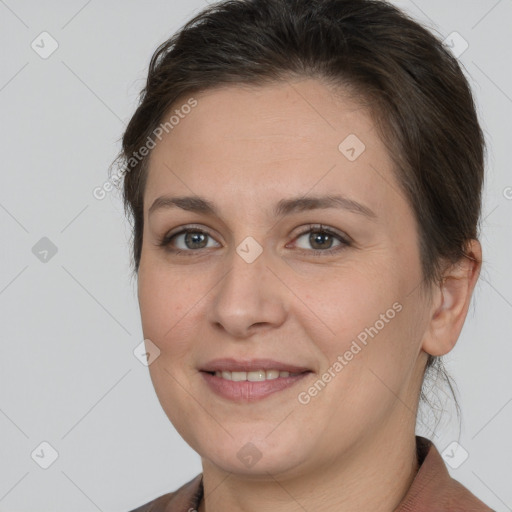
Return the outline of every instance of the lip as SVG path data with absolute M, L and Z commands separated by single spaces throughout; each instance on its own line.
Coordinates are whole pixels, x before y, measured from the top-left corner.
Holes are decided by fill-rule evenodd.
M 311 371 L 309 368 L 290 364 L 271 359 L 262 358 L 264 359 L 239 360 L 232 358 L 220 358 L 211 361 L 201 366 L 200 371 L 206 372 L 225 371 L 255 371 L 260 369 L 269 370 L 275 369 L 281 371 L 287 371 L 291 373 L 301 373 Z
M 200 372 L 209 389 L 222 398 L 235 402 L 256 402 L 293 386 L 312 373 L 311 369 L 270 359 L 237 360 L 232 358 L 214 359 L 202 366 Z M 209 372 L 222 371 L 254 371 L 260 369 L 286 371 L 290 373 L 299 373 L 295 375 L 262 381 L 231 381 L 216 376 Z
M 305 372 L 295 376 L 279 377 L 275 379 L 255 382 L 251 381 L 232 381 L 221 378 L 206 372 L 201 372 L 202 377 L 212 392 L 221 397 L 236 402 L 254 402 L 265 398 L 273 394 L 289 388 L 295 385 L 311 373 Z

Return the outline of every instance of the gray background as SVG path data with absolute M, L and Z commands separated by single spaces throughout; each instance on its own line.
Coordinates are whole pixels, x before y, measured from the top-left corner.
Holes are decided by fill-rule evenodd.
M 1 152 L 0 225 L 1 230 L 0 315 L 1 326 L 0 383 L 0 511 L 126 511 L 183 484 L 201 471 L 199 456 L 182 441 L 162 411 L 152 387 L 147 368 L 132 353 L 142 339 L 135 284 L 129 274 L 129 224 L 125 221 L 119 192 L 113 191 L 100 201 L 91 192 L 107 180 L 107 169 L 119 149 L 119 138 L 136 105 L 150 58 L 156 47 L 206 4 L 204 0 L 148 1 L 46 1 L 0 0 L 0 41 L 3 53 L 0 71 Z M 498 512 L 512 510 L 511 430 L 512 422 L 512 342 L 512 279 L 509 267 L 511 249 L 512 185 L 510 146 L 512 103 L 512 0 L 451 1 L 439 0 L 405 0 L 394 2 L 445 38 L 456 30 L 470 45 L 460 57 L 473 86 L 489 149 L 482 238 L 485 266 L 458 346 L 446 357 L 447 366 L 458 385 L 463 417 L 461 437 L 453 410 L 449 408 L 435 435 L 430 432 L 427 417 L 419 422 L 418 433 L 432 437 L 441 452 L 457 438 L 470 457 L 450 473 Z M 45 30 L 60 46 L 45 60 L 30 45 Z M 39 466 L 52 454 L 41 442 L 47 441 L 58 453 L 58 459 L 46 469 Z M 58 251 L 53 256 L 48 244 L 47 237 Z M 46 51 L 52 41 L 45 39 Z

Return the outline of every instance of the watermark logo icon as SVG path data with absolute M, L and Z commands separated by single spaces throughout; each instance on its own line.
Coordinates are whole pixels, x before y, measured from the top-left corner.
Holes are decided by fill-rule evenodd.
M 364 143 L 354 134 L 350 134 L 339 144 L 338 149 L 348 160 L 352 162 L 356 160 L 365 151 L 366 147 Z
M 252 443 L 248 442 L 237 452 L 237 456 L 240 461 L 248 468 L 252 467 L 262 458 L 262 454 L 260 450 Z
M 46 237 L 42 237 L 32 248 L 32 252 L 42 263 L 46 263 L 52 259 L 58 251 L 57 247 L 51 240 Z
M 47 59 L 58 49 L 59 45 L 57 41 L 47 32 L 43 31 L 33 40 L 31 44 L 31 48 L 43 59 Z
M 157 345 L 150 340 L 145 338 L 140 344 L 136 346 L 133 352 L 135 356 L 144 366 L 148 366 L 154 362 L 160 355 L 160 350 Z
M 443 451 L 441 455 L 444 460 L 451 468 L 456 469 L 462 465 L 466 461 L 470 454 L 457 442 L 453 440 Z
M 244 239 L 237 247 L 236 251 L 242 259 L 248 263 L 252 263 L 260 256 L 263 251 L 262 247 L 253 237 L 249 236 Z
M 469 48 L 469 43 L 464 39 L 460 33 L 454 31 L 447 36 L 443 41 L 444 46 L 449 49 L 456 58 L 458 58 Z
M 31 458 L 43 469 L 48 469 L 57 459 L 59 455 L 57 451 L 49 442 L 43 441 L 33 450 L 31 454 Z

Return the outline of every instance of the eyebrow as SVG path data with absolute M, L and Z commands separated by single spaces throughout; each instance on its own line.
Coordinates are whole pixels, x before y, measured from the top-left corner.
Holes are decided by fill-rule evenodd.
M 276 217 L 283 217 L 296 212 L 318 209 L 338 208 L 362 215 L 372 220 L 376 220 L 377 216 L 370 208 L 356 201 L 341 195 L 328 195 L 324 196 L 318 196 L 298 197 L 280 200 L 274 207 L 273 214 Z M 204 197 L 198 196 L 181 196 L 177 197 L 163 196 L 159 196 L 152 204 L 148 211 L 148 215 L 159 209 L 181 208 L 183 210 L 220 217 L 216 205 Z

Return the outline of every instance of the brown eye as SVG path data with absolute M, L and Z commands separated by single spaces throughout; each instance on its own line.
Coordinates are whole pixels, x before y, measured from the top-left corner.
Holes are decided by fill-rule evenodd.
M 299 243 L 299 248 L 303 249 L 307 252 L 311 252 L 315 254 L 329 254 L 338 251 L 351 244 L 344 237 L 330 229 L 322 226 L 309 226 L 308 230 L 303 232 L 295 239 L 295 243 L 302 239 L 304 241 Z
M 200 232 L 193 232 L 189 231 L 184 234 L 184 242 L 185 246 L 189 249 L 199 249 L 203 248 L 208 244 L 204 242 L 206 242 L 208 235 L 204 233 Z
M 170 250 L 177 253 L 184 252 L 195 252 L 196 250 L 208 248 L 212 247 L 212 245 L 208 245 L 209 240 L 212 241 L 213 239 L 208 233 L 202 230 L 194 228 L 188 228 L 170 236 L 166 236 L 160 243 L 161 246 L 165 246 Z
M 320 249 L 327 249 L 331 248 L 334 240 L 333 236 L 325 232 L 317 231 L 310 231 L 308 242 L 315 250 Z

